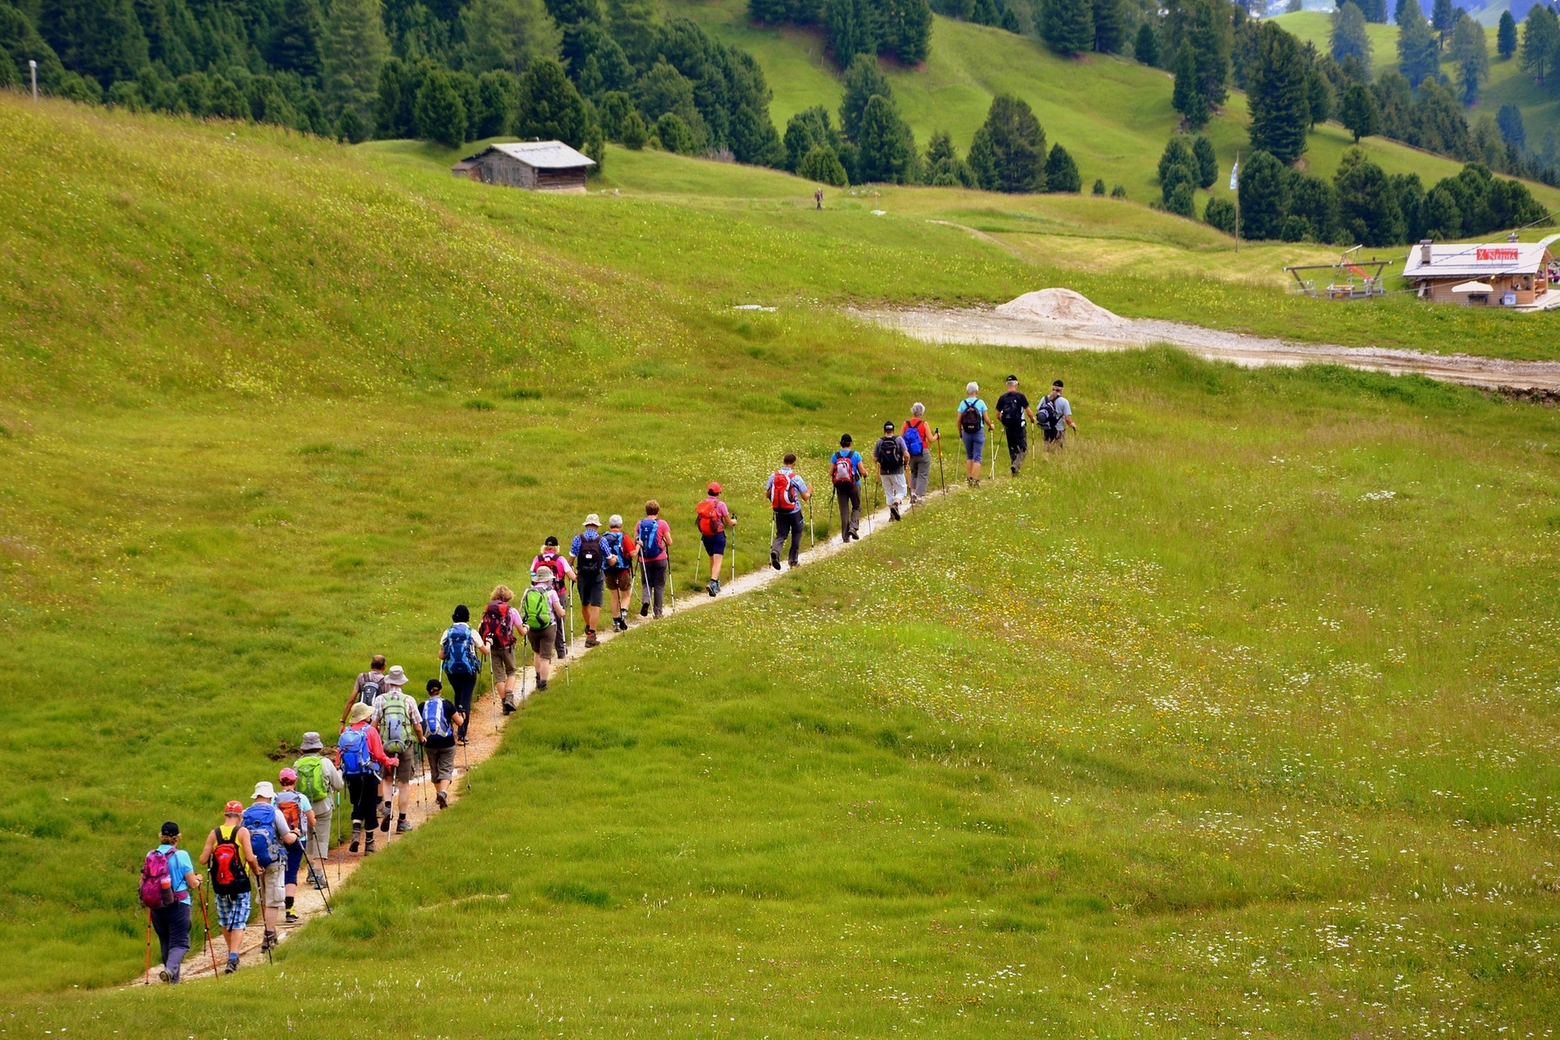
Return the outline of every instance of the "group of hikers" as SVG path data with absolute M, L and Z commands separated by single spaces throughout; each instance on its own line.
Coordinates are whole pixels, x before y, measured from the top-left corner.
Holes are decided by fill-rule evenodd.
M 159 844 L 144 857 L 140 893 L 148 913 L 147 974 L 153 931 L 161 948 L 159 978 L 176 984 L 189 949 L 193 902 L 198 895 L 215 972 L 218 968 L 203 885 L 209 880 L 227 953 L 226 973 L 236 972 L 257 888 L 264 926 L 261 952 L 275 948 L 280 923 L 295 923 L 298 876 L 330 898 L 325 868 L 332 850 L 336 803 L 344 792 L 350 815 L 349 853 L 368 855 L 375 852 L 376 834 L 406 833 L 415 780 L 430 786 L 438 809 L 447 807 L 458 747 L 467 746 L 473 696 L 485 661 L 490 663 L 495 701 L 507 716 L 525 699 L 526 650 L 533 661 L 537 691 L 547 690 L 557 661 L 567 656 L 570 601 L 577 598 L 587 647 L 597 646 L 601 612 L 607 603 L 614 631 L 627 631 L 634 581 L 640 581 L 640 617 L 662 618 L 674 537 L 657 501 L 649 500 L 633 529 L 625 530 L 622 515 L 610 515 L 604 532 L 598 514 L 590 513 L 564 553 L 557 537 L 549 536 L 527 571 L 530 583 L 518 596 L 507 584 L 495 586 L 474 628 L 469 607 L 458 605 L 439 641 L 440 676 L 426 681 L 422 702 L 404 690 L 410 680 L 403 667 L 378 654 L 354 681 L 341 713 L 335 747 L 329 754 L 319 731 L 303 733 L 296 762 L 254 786 L 250 803 L 226 802 L 222 823 L 207 834 L 197 858 L 181 847 L 182 831 L 173 820 L 162 824 Z M 916 402 L 902 427 L 887 421 L 870 454 L 892 521 L 927 497 L 934 448 L 941 460 L 941 430 L 927 427 L 924 404 Z M 1046 447 L 1059 448 L 1076 425 L 1060 379 L 1033 408 L 1012 375 L 996 406 L 1013 477 L 1019 474 L 1028 451 L 1028 424 L 1039 426 Z M 796 456 L 788 452 L 762 488 L 774 515 L 769 565 L 779 571 L 783 553 L 793 569 L 799 565 L 805 508 L 813 489 L 795 470 Z M 846 433 L 828 462 L 829 479 L 839 508 L 841 541 L 859 540 L 865 462 Z M 706 594 L 718 595 L 729 534 L 738 522 L 713 481 L 695 510 L 700 552 L 710 558 Z M 969 486 L 979 485 L 987 433 L 998 429 L 972 381 L 956 412 Z M 443 678 L 451 684 L 453 699 L 445 697 Z

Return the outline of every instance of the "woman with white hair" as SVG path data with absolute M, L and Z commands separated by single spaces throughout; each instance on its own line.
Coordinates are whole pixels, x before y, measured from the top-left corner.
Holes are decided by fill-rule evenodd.
M 979 398 L 979 385 L 972 381 L 966 386 L 966 397 L 958 407 L 959 430 L 966 457 L 966 479 L 969 486 L 979 486 L 983 452 L 987 429 L 995 429 L 988 415 L 988 408 L 985 402 Z
M 902 425 L 901 436 L 905 441 L 909 456 L 910 495 L 913 506 L 927 495 L 932 454 L 931 443 L 940 440 L 940 434 L 929 430 L 924 420 L 925 407 L 923 403 L 917 402 L 911 406 L 911 417 Z

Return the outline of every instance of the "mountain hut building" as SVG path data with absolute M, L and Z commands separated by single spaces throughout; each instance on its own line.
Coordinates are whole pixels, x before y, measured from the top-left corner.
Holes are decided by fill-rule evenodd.
M 543 141 L 495 144 L 455 164 L 450 170 L 454 176 L 489 184 L 541 191 L 585 193 L 588 168 L 596 165 L 593 160 L 560 141 Z

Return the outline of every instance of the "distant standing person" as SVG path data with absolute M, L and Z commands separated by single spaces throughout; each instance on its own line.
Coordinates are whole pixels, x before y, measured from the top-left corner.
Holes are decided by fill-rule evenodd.
M 465 720 L 460 728 L 458 739 L 462 744 L 466 743 L 473 694 L 481 667 L 481 657 L 488 651 L 478 633 L 471 629 L 469 608 L 461 603 L 452 612 L 452 624 L 441 637 L 439 657 L 454 689 L 454 701 Z
M 1069 401 L 1062 395 L 1063 381 L 1059 379 L 1053 382 L 1051 390 L 1042 401 L 1039 408 L 1037 422 L 1042 428 L 1047 449 L 1065 448 L 1065 439 L 1068 428 L 1076 431 L 1077 427 L 1072 417 L 1072 411 Z
M 527 638 L 533 652 L 533 661 L 536 671 L 538 692 L 548 689 L 556 651 L 555 628 L 563 623 L 565 608 L 553 582 L 554 570 L 541 565 L 532 574 L 532 585 L 521 597 L 521 611 Z
M 442 696 L 442 683 L 437 679 L 430 679 L 426 685 L 427 698 L 421 709 L 429 774 L 436 790 L 436 803 L 441 810 L 448 806 L 448 789 L 454 775 L 455 765 L 455 730 L 464 722 L 454 704 Z
M 874 446 L 873 453 L 879 479 L 882 484 L 892 521 L 901 521 L 900 504 L 907 496 L 907 490 L 905 470 L 909 455 L 905 440 L 896 434 L 895 424 L 890 421 L 884 423 L 883 433 Z
M 1011 374 L 1007 379 L 1007 390 L 997 400 L 997 413 L 1004 427 L 1010 460 L 1010 474 L 1016 477 L 1021 468 L 1028 449 L 1026 419 L 1031 422 L 1037 421 L 1027 397 L 1019 390 L 1019 378 Z
M 319 732 L 304 732 L 300 747 L 300 756 L 293 765 L 298 781 L 298 790 L 309 799 L 314 813 L 315 825 L 311 831 L 313 860 L 322 870 L 329 857 L 331 843 L 335 793 L 345 789 L 345 781 L 334 762 L 323 755 L 324 747 Z M 323 887 L 320 879 L 314 875 L 311 865 L 311 878 L 318 887 Z
M 160 979 L 167 983 L 178 983 L 182 961 L 188 952 L 191 927 L 191 887 L 198 888 L 202 878 L 196 873 L 188 852 L 177 848 L 180 838 L 180 830 L 177 822 L 169 821 L 162 824 L 159 844 L 148 853 L 143 868 L 143 885 L 160 864 L 162 873 L 160 889 L 162 905 L 150 908 L 152 924 L 160 945 Z
M 516 662 L 515 646 L 518 638 L 519 614 L 512 604 L 513 592 L 506 584 L 499 584 L 493 590 L 484 611 L 479 627 L 479 634 L 487 648 L 491 665 L 494 695 L 502 697 L 503 709 L 506 715 L 515 710 L 515 692 L 519 677 Z
M 617 513 L 609 516 L 609 531 L 602 535 L 604 554 L 604 572 L 605 584 L 610 596 L 610 607 L 614 629 L 620 631 L 628 631 L 628 605 L 632 587 L 634 562 L 633 543 L 623 532 L 623 517 Z
M 966 479 L 968 486 L 979 487 L 982 462 L 987 430 L 995 428 L 989 418 L 987 405 L 979 397 L 978 383 L 970 382 L 966 388 L 966 398 L 960 402 L 958 409 L 958 423 L 966 460 Z
M 917 401 L 911 408 L 911 417 L 902 425 L 901 434 L 909 454 L 910 496 L 911 504 L 916 504 L 927 497 L 932 457 L 931 443 L 940 439 L 940 435 L 930 430 L 924 420 L 925 405 Z
M 383 776 L 381 786 L 384 816 L 380 826 L 383 832 L 389 833 L 392 811 L 396 812 L 396 834 L 413 830 L 406 816 L 411 800 L 411 785 L 416 765 L 416 749 L 423 739 L 418 703 L 403 690 L 408 680 L 403 668 L 397 664 L 386 673 L 386 692 L 382 693 L 373 706 L 373 723 L 379 734 L 384 753 L 396 760 L 396 765 Z M 392 810 L 392 793 L 396 794 L 396 804 Z
M 542 550 L 533 560 L 531 566 L 532 574 L 539 567 L 545 567 L 554 573 L 554 589 L 565 609 L 569 608 L 569 581 L 576 579 L 576 571 L 559 549 L 559 539 L 555 536 L 547 536 Z M 566 634 L 566 615 L 559 615 L 555 629 L 555 657 L 562 658 L 567 656 L 568 649 Z
M 577 576 L 576 580 L 582 618 L 585 628 L 585 648 L 598 646 L 597 631 L 603 601 L 604 583 L 605 546 L 601 539 L 599 514 L 591 513 L 584 519 L 583 532 L 572 539 L 570 554 Z
M 642 572 L 642 601 L 640 616 L 644 617 L 650 613 L 653 598 L 655 618 L 662 618 L 664 592 L 668 576 L 669 554 L 672 538 L 669 524 L 659 516 L 660 508 L 658 501 L 649 499 L 645 506 L 645 515 L 636 526 L 636 536 Z
M 781 570 L 780 556 L 789 535 L 790 539 L 788 559 L 790 568 L 798 568 L 803 525 L 803 503 L 811 499 L 811 491 L 803 479 L 793 471 L 797 459 L 793 452 L 783 456 L 783 466 L 772 474 L 765 486 L 765 496 L 770 502 L 774 515 L 776 533 L 771 548 L 770 558 L 773 569 Z
M 198 862 L 208 866 L 215 896 L 216 912 L 228 953 L 225 973 L 231 974 L 238 969 L 244 936 L 251 910 L 252 880 L 261 876 L 262 871 L 253 851 L 249 831 L 242 824 L 243 804 L 236 800 L 229 800 L 224 808 L 224 822 L 208 835 Z
M 820 211 L 823 209 L 824 192 L 822 187 L 815 189 L 815 199 L 816 209 Z
M 860 482 L 863 475 L 863 464 L 861 454 L 853 449 L 853 437 L 848 433 L 841 436 L 838 449 L 830 457 L 830 477 L 839 509 L 842 542 L 847 543 L 853 539 L 860 540 L 858 532 L 861 514 Z
M 354 683 L 353 690 L 343 708 L 341 715 L 341 727 L 345 728 L 352 705 L 356 703 L 363 703 L 371 706 L 382 690 L 383 679 L 386 668 L 386 656 L 376 654 L 371 661 L 371 669 L 367 672 L 359 673 Z
M 721 499 L 722 487 L 718 482 L 711 482 L 707 487 L 707 497 L 697 505 L 695 512 L 702 546 L 710 561 L 710 577 L 706 587 L 707 592 L 712 598 L 718 594 L 723 560 L 727 545 L 727 529 L 736 525 L 736 519 L 727 506 Z
M 379 767 L 394 769 L 398 763 L 384 753 L 377 730 L 372 725 L 373 710 L 366 705 L 358 704 L 353 707 L 347 728 L 338 739 L 336 765 L 344 777 L 351 804 L 352 835 L 348 851 L 357 854 L 361 845 L 365 856 L 373 853 L 379 795 Z

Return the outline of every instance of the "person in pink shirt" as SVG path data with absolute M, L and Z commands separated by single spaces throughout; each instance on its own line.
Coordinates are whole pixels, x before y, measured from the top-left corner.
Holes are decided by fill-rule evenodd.
M 668 523 L 659 517 L 660 507 L 656 500 L 649 500 L 645 507 L 646 516 L 638 522 L 635 533 L 640 550 L 640 559 L 642 575 L 642 602 L 640 617 L 650 614 L 653 597 L 655 618 L 661 618 L 663 609 L 663 596 L 669 569 L 669 549 L 673 540 Z
M 547 536 L 543 549 L 532 561 L 531 569 L 533 573 L 540 567 L 546 567 L 553 575 L 553 588 L 566 609 L 569 601 L 568 589 L 569 582 L 576 579 L 576 572 L 566 556 L 560 552 L 558 537 Z M 564 657 L 568 653 L 563 615 L 560 615 L 555 634 L 555 649 L 557 657 Z

